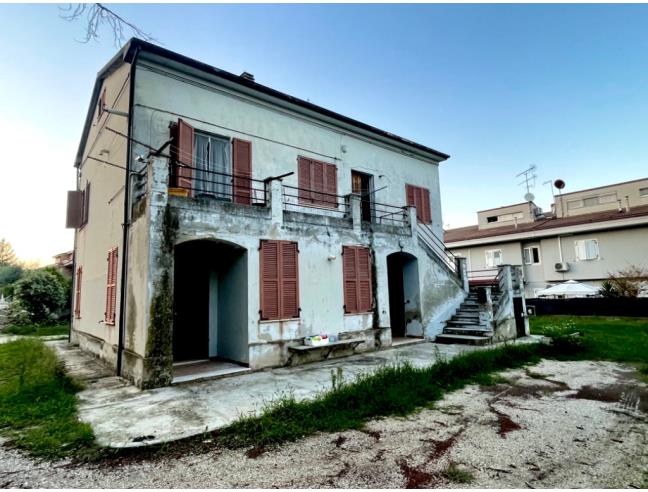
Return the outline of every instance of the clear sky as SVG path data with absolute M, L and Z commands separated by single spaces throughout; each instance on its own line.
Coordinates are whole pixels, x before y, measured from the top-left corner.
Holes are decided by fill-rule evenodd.
M 444 224 L 454 227 L 476 223 L 476 210 L 522 201 L 524 191 L 514 176 L 533 163 L 538 167 L 535 191 L 538 205 L 547 208 L 552 194 L 544 181 L 561 177 L 571 190 L 648 176 L 648 5 L 223 5 L 118 5 L 112 8 L 147 31 L 168 48 L 235 73 L 252 72 L 256 81 L 450 154 L 452 158 L 440 166 Z M 0 187 L 0 236 L 9 240 L 20 257 L 48 262 L 52 255 L 72 248 L 73 232 L 64 229 L 66 190 L 75 188 L 73 162 L 96 73 L 116 51 L 108 31 L 100 43 L 80 44 L 84 25 L 61 20 L 57 5 L 0 5 L 0 141 L 2 148 Z

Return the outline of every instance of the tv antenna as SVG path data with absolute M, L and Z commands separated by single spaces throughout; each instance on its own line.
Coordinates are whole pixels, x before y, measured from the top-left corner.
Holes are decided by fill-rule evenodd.
M 516 175 L 516 179 L 522 177 L 522 181 L 518 185 L 526 185 L 526 193 L 524 196 L 525 200 L 529 202 L 533 201 L 536 197 L 531 192 L 531 188 L 535 187 L 535 183 L 537 176 L 536 172 L 537 167 L 535 165 L 531 165 L 529 168 Z

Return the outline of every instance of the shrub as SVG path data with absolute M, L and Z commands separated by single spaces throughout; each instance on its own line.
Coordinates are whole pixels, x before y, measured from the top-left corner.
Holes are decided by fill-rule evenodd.
M 57 276 L 49 271 L 45 270 L 35 270 L 28 273 L 15 284 L 14 293 L 14 301 L 20 302 L 20 307 L 27 311 L 30 322 L 39 322 L 55 320 L 60 314 L 66 303 L 67 299 L 65 287 Z M 19 310 L 18 305 L 15 310 Z M 17 323 L 13 319 L 12 322 Z

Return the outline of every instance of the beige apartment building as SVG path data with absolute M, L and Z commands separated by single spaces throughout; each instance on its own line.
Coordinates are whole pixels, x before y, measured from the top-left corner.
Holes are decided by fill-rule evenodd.
M 531 201 L 479 211 L 477 225 L 447 230 L 444 236 L 446 246 L 456 255 L 466 258 L 469 271 L 487 270 L 503 264 L 522 265 L 523 269 L 526 297 L 536 297 L 536 292 L 557 283 L 572 279 L 598 285 L 612 273 L 633 265 L 648 267 L 648 178 L 624 182 L 557 195 L 550 213 L 545 213 Z

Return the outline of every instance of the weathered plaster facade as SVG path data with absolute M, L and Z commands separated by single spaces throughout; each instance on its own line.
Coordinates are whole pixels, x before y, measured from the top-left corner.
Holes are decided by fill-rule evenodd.
M 188 245 L 201 244 L 208 275 L 209 314 L 209 356 L 224 356 L 255 369 L 304 362 L 310 359 L 290 352 L 289 347 L 301 344 L 303 337 L 323 332 L 344 338 L 362 338 L 357 350 L 370 350 L 392 345 L 387 257 L 395 252 L 417 260 L 408 275 L 414 283 L 409 284 L 406 334 L 433 338 L 464 297 L 466 285 L 444 261 L 420 242 L 415 208 L 406 208 L 406 220 L 395 225 L 361 222 L 359 197 L 351 193 L 351 170 L 373 175 L 376 201 L 405 208 L 405 183 L 429 188 L 432 217 L 430 228 L 439 239 L 442 235 L 438 164 L 445 157 L 388 136 L 374 136 L 294 104 L 228 82 L 210 73 L 143 49 L 128 63 L 121 64 L 115 73 L 132 74 L 132 101 L 124 106 L 131 126 L 120 131 L 131 138 L 130 168 L 135 172 L 128 208 L 126 275 L 125 304 L 115 327 L 94 326 L 105 292 L 105 258 L 103 248 L 111 244 L 121 244 L 124 192 L 111 210 L 103 200 L 94 204 L 88 225 L 109 215 L 114 226 L 105 232 L 107 239 L 93 242 L 95 235 L 78 233 L 77 250 L 83 250 L 78 261 L 104 263 L 92 283 L 82 284 L 82 301 L 95 304 L 92 318 L 85 314 L 73 324 L 73 340 L 113 364 L 119 345 L 117 327 L 123 326 L 122 374 L 143 387 L 163 386 L 172 382 L 174 355 L 174 290 L 181 251 Z M 169 159 L 163 152 L 153 153 L 170 139 L 169 126 L 180 118 L 191 122 L 194 128 L 230 139 L 239 138 L 252 142 L 252 178 L 260 180 L 295 172 L 281 180 L 268 180 L 265 185 L 267 201 L 263 207 L 169 194 Z M 299 319 L 260 320 L 259 245 L 261 239 L 280 239 L 299 243 Z M 297 156 L 311 157 L 337 165 L 337 193 L 347 200 L 343 209 L 334 212 L 318 209 L 287 210 L 284 203 L 284 185 L 297 186 Z M 372 253 L 373 311 L 345 315 L 342 282 L 342 246 L 368 246 Z M 106 167 L 98 167 L 93 194 L 101 188 Z M 125 183 L 123 171 L 114 169 L 116 190 Z M 97 147 L 92 132 L 85 141 L 88 154 Z M 111 133 L 111 139 L 125 145 L 128 139 Z M 221 261 L 216 258 L 224 252 L 229 256 Z

